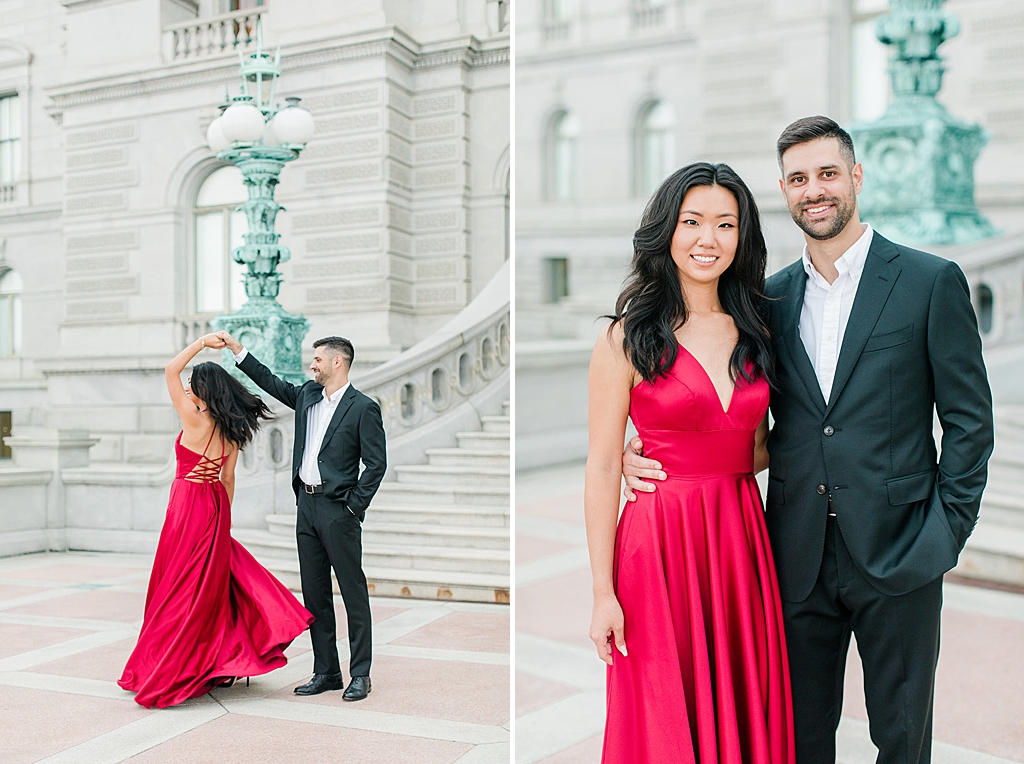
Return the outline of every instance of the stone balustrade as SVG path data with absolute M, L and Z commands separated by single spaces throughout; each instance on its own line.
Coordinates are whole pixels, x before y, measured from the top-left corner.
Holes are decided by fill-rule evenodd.
M 390 361 L 354 379 L 356 387 L 380 403 L 385 428 L 390 438 L 421 428 L 467 401 L 508 370 L 510 363 L 510 339 L 509 266 L 508 262 L 469 306 L 430 337 Z
M 0 204 L 14 202 L 16 199 L 17 184 L 12 183 L 0 184 Z
M 258 20 L 268 8 L 264 7 L 241 10 L 215 16 L 195 19 L 166 26 L 163 30 L 163 47 L 166 60 L 171 61 L 205 58 L 234 52 L 239 49 L 246 51 L 255 44 Z

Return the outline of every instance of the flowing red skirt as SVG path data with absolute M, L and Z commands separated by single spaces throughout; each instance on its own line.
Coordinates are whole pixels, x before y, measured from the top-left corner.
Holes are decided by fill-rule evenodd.
M 230 509 L 226 491 L 219 481 L 199 483 L 177 478 L 172 483 L 168 508 L 149 582 L 143 623 L 138 642 L 117 684 L 136 693 L 135 701 L 148 708 L 172 706 L 209 692 L 211 682 L 230 677 L 253 676 L 267 673 L 286 664 L 284 649 L 314 620 L 291 593 L 230 535 Z
M 618 530 L 615 554 L 616 591 L 625 617 L 626 658 L 615 650 L 607 678 L 608 711 L 603 756 L 603 764 L 793 764 L 795 758 L 788 667 L 780 600 L 757 487 L 753 475 L 725 475 L 713 477 L 667 481 L 625 508 Z

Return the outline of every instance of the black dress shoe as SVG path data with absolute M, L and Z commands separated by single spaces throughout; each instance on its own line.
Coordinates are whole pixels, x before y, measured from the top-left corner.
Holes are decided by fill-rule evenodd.
M 341 672 L 334 674 L 315 674 L 311 680 L 306 684 L 299 686 L 294 689 L 295 694 L 307 696 L 319 694 L 328 691 L 342 689 L 344 685 Z
M 371 690 L 371 684 L 369 676 L 360 676 L 358 677 L 352 677 L 348 687 L 343 694 L 343 699 L 347 701 L 355 701 L 365 699 Z

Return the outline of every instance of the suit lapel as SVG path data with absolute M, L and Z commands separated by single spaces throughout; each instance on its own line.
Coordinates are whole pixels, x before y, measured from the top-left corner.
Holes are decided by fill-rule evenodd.
M 806 276 L 805 271 L 794 269 L 783 297 L 785 301 L 783 316 L 782 343 L 792 360 L 795 370 L 807 389 L 807 393 L 820 411 L 825 412 L 826 405 L 818 380 L 799 333 L 799 321 L 804 300 Z
M 829 403 L 825 412 L 826 416 L 831 412 L 858 361 L 866 343 L 887 301 L 901 270 L 891 262 L 898 255 L 898 251 L 893 244 L 875 232 L 851 311 L 838 360 Z
M 352 405 L 356 396 L 356 390 L 350 384 L 338 405 L 326 430 L 321 445 L 321 453 L 337 429 L 340 423 Z

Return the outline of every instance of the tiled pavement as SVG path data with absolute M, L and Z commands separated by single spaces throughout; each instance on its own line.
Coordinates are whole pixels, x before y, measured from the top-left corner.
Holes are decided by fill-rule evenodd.
M 583 466 L 578 465 L 516 475 L 516 662 L 516 764 L 598 764 L 600 757 L 604 710 L 604 668 L 587 636 L 592 598 L 583 522 Z M 1024 761 L 1024 601 L 1024 595 L 945 584 L 941 655 L 937 675 L 933 760 L 937 764 L 1001 764 Z M 868 736 L 860 669 L 855 650 L 851 650 L 846 682 L 846 700 L 839 735 L 839 759 L 842 764 L 872 764 L 876 752 Z
M 507 764 L 510 744 L 509 611 L 507 606 L 371 598 L 375 646 L 372 694 L 360 703 L 344 703 L 338 691 L 305 699 L 294 695 L 291 688 L 309 679 L 312 662 L 307 632 L 288 648 L 289 664 L 274 672 L 212 693 L 167 710 L 145 710 L 115 683 L 133 646 L 141 620 L 151 558 L 135 555 L 72 553 L 35 555 L 0 559 L 0 763 L 94 764 L 183 762 L 205 764 L 320 762 Z M 347 680 L 347 636 L 341 633 L 339 644 Z M 337 598 L 340 628 L 344 625 L 341 600 Z

